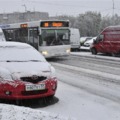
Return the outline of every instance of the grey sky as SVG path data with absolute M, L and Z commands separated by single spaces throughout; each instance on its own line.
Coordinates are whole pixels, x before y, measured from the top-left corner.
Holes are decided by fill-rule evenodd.
M 92 11 L 101 12 L 101 14 L 105 16 L 109 16 L 113 15 L 113 2 L 114 4 L 114 13 L 118 13 L 116 14 L 120 15 L 120 0 L 0 0 L 0 13 L 17 12 L 23 12 L 26 10 L 24 9 L 31 11 L 37 11 L 44 12 L 48 12 L 50 16 L 59 15 L 71 15 L 76 16 L 87 11 Z

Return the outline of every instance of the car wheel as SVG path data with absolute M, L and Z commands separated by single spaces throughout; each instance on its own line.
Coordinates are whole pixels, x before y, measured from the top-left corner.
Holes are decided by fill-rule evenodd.
M 91 51 L 93 55 L 96 55 L 97 54 L 97 50 L 94 48 L 92 48 Z
M 110 54 L 114 57 L 116 57 L 118 55 L 115 53 Z

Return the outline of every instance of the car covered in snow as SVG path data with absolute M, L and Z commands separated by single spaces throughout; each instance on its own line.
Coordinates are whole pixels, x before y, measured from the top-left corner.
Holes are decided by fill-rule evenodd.
M 32 99 L 37 98 L 54 96 L 57 88 L 57 79 L 55 75 L 55 70 L 53 66 L 49 63 L 46 60 L 36 49 L 29 45 L 25 43 L 13 42 L 1 42 L 0 45 L 0 99 L 18 100 L 27 99 Z
M 94 37 L 90 39 L 85 42 L 83 46 L 88 47 L 92 46 L 91 45 L 97 37 Z
M 80 40 L 80 45 L 83 46 L 85 42 L 91 39 L 93 37 L 81 37 Z
M 84 42 L 80 49 L 82 50 L 89 51 L 90 51 L 90 47 L 92 44 L 95 38 L 96 40 L 96 37 L 95 37 L 94 37 L 90 39 L 86 39 L 88 40 Z

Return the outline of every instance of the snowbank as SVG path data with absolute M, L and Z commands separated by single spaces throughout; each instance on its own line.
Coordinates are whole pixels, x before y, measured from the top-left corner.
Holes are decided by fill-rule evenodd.
M 76 119 L 60 116 L 62 115 L 50 113 L 39 110 L 36 110 L 31 108 L 25 107 L 21 107 L 13 105 L 1 104 L 0 105 L 0 120 L 74 120 Z

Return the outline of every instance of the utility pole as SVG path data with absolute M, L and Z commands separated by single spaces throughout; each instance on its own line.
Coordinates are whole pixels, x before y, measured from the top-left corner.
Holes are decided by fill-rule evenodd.
M 21 5 L 25 7 L 25 12 L 27 12 L 27 8 L 25 4 L 23 5 Z
M 26 22 L 26 19 L 28 22 L 28 17 L 27 8 L 25 4 L 21 5 L 24 6 L 25 10 L 24 18 Z
M 114 4 L 114 0 L 112 0 L 113 4 L 113 8 L 112 6 L 113 12 L 113 16 L 112 14 L 113 18 L 113 26 L 114 24 L 114 11 L 115 7 Z

